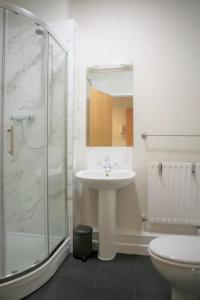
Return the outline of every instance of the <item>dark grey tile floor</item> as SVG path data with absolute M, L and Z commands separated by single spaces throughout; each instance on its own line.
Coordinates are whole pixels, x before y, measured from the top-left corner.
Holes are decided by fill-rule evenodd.
M 118 254 L 114 260 L 106 262 L 98 260 L 95 253 L 86 263 L 76 259 L 71 255 L 67 258 L 54 276 L 42 287 L 31 295 L 25 298 L 27 300 L 170 300 L 170 284 L 155 270 L 148 256 L 142 256 Z

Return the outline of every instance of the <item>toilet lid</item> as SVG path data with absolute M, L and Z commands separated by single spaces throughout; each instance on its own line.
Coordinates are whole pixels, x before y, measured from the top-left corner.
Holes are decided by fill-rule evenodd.
M 157 238 L 151 241 L 149 245 L 149 248 L 152 253 L 164 259 L 170 260 L 171 261 L 183 263 L 188 264 L 200 264 L 200 237 L 196 236 L 190 236 L 177 235 L 173 236 L 168 236 Z

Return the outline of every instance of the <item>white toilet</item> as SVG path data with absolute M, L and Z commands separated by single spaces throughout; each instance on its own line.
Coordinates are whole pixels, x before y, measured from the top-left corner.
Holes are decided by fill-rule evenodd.
M 172 286 L 172 295 L 171 300 L 200 300 L 200 237 L 196 236 L 176 235 L 171 236 L 167 236 L 161 237 L 155 239 L 150 242 L 148 250 L 152 261 L 155 267 L 165 278 L 171 282 Z

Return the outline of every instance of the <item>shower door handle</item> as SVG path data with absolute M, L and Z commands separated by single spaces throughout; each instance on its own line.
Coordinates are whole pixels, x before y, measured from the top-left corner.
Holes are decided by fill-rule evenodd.
M 12 125 L 11 124 L 10 128 L 7 129 L 8 134 L 9 132 L 10 139 L 10 143 L 8 152 L 9 152 L 11 156 L 14 156 L 14 126 Z

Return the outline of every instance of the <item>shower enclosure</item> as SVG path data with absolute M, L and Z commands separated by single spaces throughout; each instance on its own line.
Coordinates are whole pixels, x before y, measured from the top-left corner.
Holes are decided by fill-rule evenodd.
M 66 88 L 67 54 L 65 49 L 58 41 L 45 24 L 29 12 L 0 1 L 0 112 L 0 131 L 1 137 L 0 160 L 0 183 L 1 187 L 0 200 L 0 296 L 1 294 L 1 284 L 23 275 L 46 262 L 67 238 L 66 205 Z

